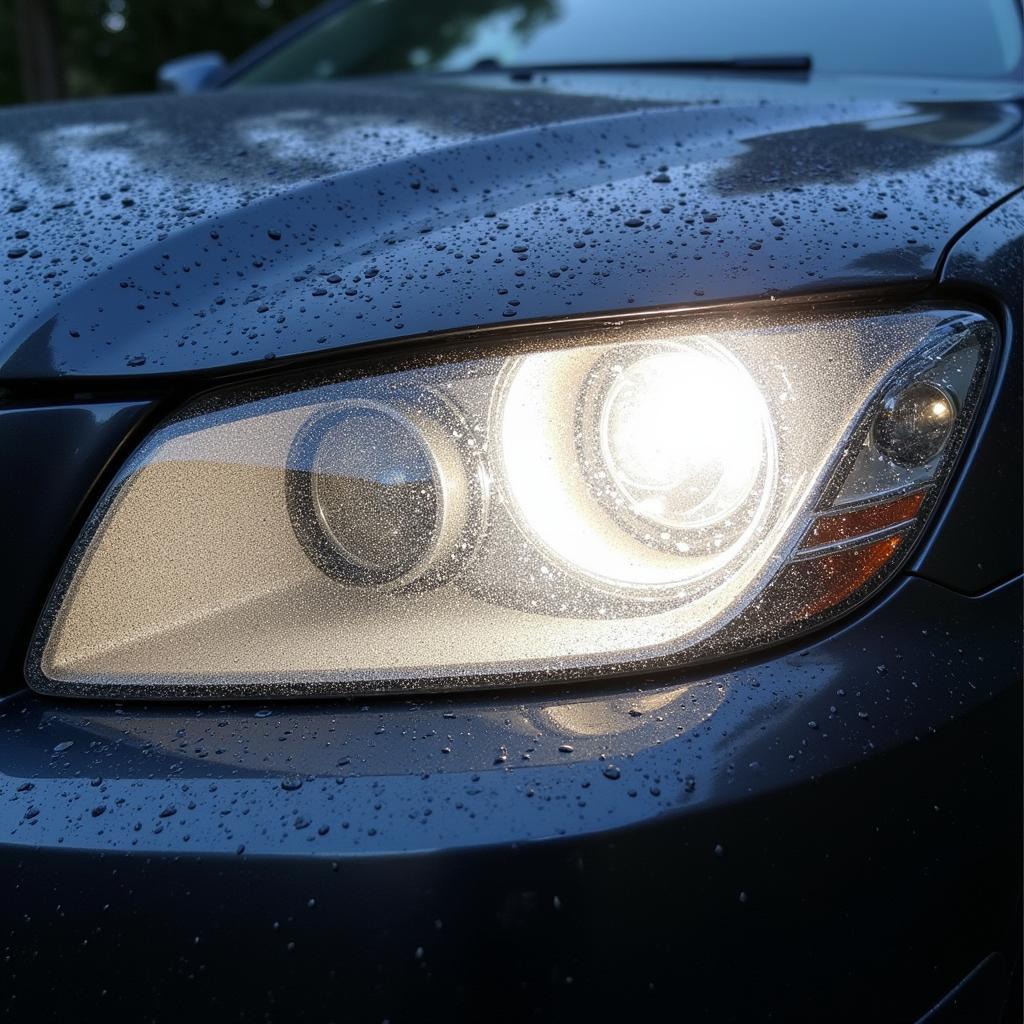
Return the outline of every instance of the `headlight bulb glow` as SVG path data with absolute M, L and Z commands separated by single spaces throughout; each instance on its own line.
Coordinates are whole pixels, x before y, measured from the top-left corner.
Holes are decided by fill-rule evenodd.
M 680 341 L 622 344 L 603 350 L 586 348 L 555 352 L 512 363 L 503 389 L 499 417 L 503 465 L 499 469 L 524 529 L 544 542 L 552 557 L 571 570 L 644 598 L 679 597 L 680 588 L 710 577 L 740 552 L 774 497 L 776 450 L 771 416 L 761 390 L 742 364 L 711 338 L 699 337 Z
M 765 465 L 771 422 L 761 391 L 741 364 L 712 343 L 668 345 L 619 369 L 608 388 L 601 412 L 598 434 L 604 464 L 631 511 L 673 529 L 701 529 L 727 520 L 748 502 Z

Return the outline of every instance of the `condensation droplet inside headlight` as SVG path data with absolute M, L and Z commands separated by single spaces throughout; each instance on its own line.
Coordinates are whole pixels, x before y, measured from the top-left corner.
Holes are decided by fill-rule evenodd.
M 896 571 L 934 507 L 979 402 L 997 337 L 993 323 L 980 313 L 926 307 L 868 314 L 843 307 L 806 316 L 751 306 L 744 319 L 662 315 L 567 327 L 540 338 L 501 330 L 468 346 L 382 366 L 292 376 L 204 396 L 155 431 L 121 470 L 86 525 L 41 618 L 27 667 L 31 685 L 50 693 L 152 697 L 351 693 L 498 685 L 657 669 L 745 652 L 818 625 L 860 603 Z

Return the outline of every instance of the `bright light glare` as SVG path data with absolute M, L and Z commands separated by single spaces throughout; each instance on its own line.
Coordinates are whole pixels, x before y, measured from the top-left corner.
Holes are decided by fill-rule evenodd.
M 694 339 L 687 343 L 666 342 L 658 351 L 623 344 L 615 366 L 601 368 L 601 351 L 582 349 L 536 354 L 520 361 L 506 385 L 501 416 L 501 454 L 504 477 L 524 526 L 545 544 L 554 557 L 591 576 L 630 587 L 660 587 L 685 583 L 715 570 L 731 556 L 759 511 L 772 481 L 761 479 L 773 433 L 765 399 L 743 366 L 711 339 Z M 659 522 L 700 531 L 721 521 L 746 502 L 752 502 L 745 520 L 718 549 L 706 536 L 692 546 L 681 541 L 668 550 L 635 531 L 628 530 L 594 498 L 578 453 L 592 439 L 575 437 L 576 414 L 588 388 L 606 386 L 607 373 L 617 373 L 605 397 L 599 423 L 579 424 L 582 432 L 599 431 L 598 445 L 609 473 L 634 510 L 646 516 L 656 534 Z
M 694 529 L 725 520 L 749 499 L 764 465 L 767 410 L 761 392 L 742 366 L 717 346 L 677 345 L 640 359 L 622 370 L 610 390 L 601 416 L 601 444 L 605 462 L 614 481 L 635 511 L 672 527 Z

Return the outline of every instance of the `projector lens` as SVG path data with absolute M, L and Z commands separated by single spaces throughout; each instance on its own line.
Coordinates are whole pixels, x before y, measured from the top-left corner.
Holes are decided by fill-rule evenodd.
M 929 382 L 916 382 L 886 397 L 874 424 L 874 439 L 880 450 L 896 463 L 907 467 L 924 465 L 941 452 L 951 434 L 956 416 L 956 406 L 945 390 Z
M 479 482 L 454 444 L 451 425 L 440 422 L 454 413 L 427 395 L 350 400 L 310 419 L 296 438 L 291 460 L 289 498 L 294 530 L 313 562 L 341 581 L 363 585 L 425 586 L 440 583 L 472 544 L 466 534 L 474 527 L 471 504 L 480 507 Z
M 327 537 L 353 569 L 389 579 L 398 577 L 422 560 L 431 546 L 440 515 L 439 489 L 432 461 L 421 436 L 412 425 L 393 413 L 359 407 L 340 412 L 324 433 L 315 456 L 311 480 L 314 510 Z
M 600 417 L 599 439 L 608 474 L 631 512 L 673 529 L 698 530 L 729 521 L 749 500 L 765 464 L 767 410 L 761 392 L 741 365 L 721 350 L 696 344 L 667 347 L 624 366 L 614 365 Z

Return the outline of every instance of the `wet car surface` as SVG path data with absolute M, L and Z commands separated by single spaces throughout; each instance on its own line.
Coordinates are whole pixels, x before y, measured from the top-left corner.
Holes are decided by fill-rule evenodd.
M 65 1019 L 87 1004 L 92 1018 L 330 1020 L 509 1019 L 918 1020 L 969 977 L 931 1020 L 1000 1021 L 1020 947 L 1020 520 L 1021 110 L 1011 88 L 853 79 L 758 82 L 553 72 L 521 83 L 493 74 L 415 83 L 391 78 L 0 111 L 1 332 L 0 478 L 7 518 L 0 545 L 11 582 L 1 596 L 0 765 L 0 1004 L 12 1019 Z M 929 301 L 984 309 L 1002 334 L 984 403 L 926 535 L 882 595 L 831 625 L 756 654 L 629 677 L 489 692 L 252 703 L 71 701 L 24 689 L 25 649 L 55 577 L 98 496 L 149 431 L 197 392 L 301 369 L 473 340 L 478 329 L 511 338 L 602 318 L 620 324 L 655 310 L 707 311 L 741 320 L 749 302 L 812 311 L 839 300 L 857 310 Z
M 3 196 L 12 233 L 5 265 L 10 299 L 5 320 L 4 378 L 26 380 L 234 371 L 253 362 L 501 322 L 774 297 L 853 288 L 925 287 L 951 238 L 1019 185 L 1020 109 L 1010 102 L 944 102 L 939 87 L 893 85 L 908 94 L 905 101 L 879 100 L 858 83 L 777 85 L 770 106 L 747 84 L 734 103 L 704 102 L 645 99 L 649 82 L 629 86 L 612 76 L 609 98 L 464 83 L 291 86 L 199 97 L 117 100 L 92 105 L 6 112 Z

